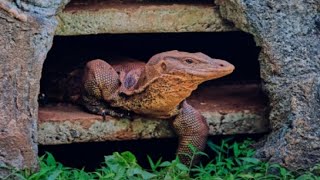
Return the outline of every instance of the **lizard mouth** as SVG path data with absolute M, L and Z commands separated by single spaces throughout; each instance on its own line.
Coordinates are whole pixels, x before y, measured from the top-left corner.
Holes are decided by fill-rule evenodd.
M 212 69 L 214 70 L 203 71 L 199 71 L 197 74 L 198 76 L 203 78 L 206 79 L 215 79 L 231 74 L 233 71 L 233 69 L 220 70 Z
M 212 64 L 211 62 L 207 67 L 196 70 L 191 70 L 194 72 L 194 76 L 195 75 L 208 80 L 210 79 L 214 79 L 222 77 L 232 73 L 234 71 L 235 67 L 231 64 L 223 60 L 214 60 Z

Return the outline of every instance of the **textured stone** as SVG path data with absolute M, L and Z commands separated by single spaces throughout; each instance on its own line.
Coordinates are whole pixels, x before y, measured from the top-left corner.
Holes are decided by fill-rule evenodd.
M 15 2 L 2 0 L 0 3 L 0 94 L 0 166 L 12 166 L 19 169 L 26 168 L 34 169 L 37 168 L 37 124 L 38 108 L 37 99 L 39 88 L 39 84 L 43 62 L 49 49 L 51 46 L 55 28 L 57 24 L 54 16 L 57 10 L 66 2 L 62 1 L 26 1 L 28 2 L 20 1 Z M 6 172 L 0 168 L 0 179 Z
M 257 44 L 263 48 L 260 55 L 261 74 L 264 84 L 264 89 L 268 94 L 270 102 L 270 121 L 273 132 L 266 139 L 258 150 L 257 156 L 274 162 L 278 162 L 292 169 L 306 168 L 312 166 L 320 161 L 320 77 L 319 73 L 320 67 L 319 55 L 320 43 L 320 33 L 319 0 L 292 1 L 256 0 L 247 1 L 243 0 L 217 0 L 221 14 L 235 24 L 238 29 L 254 34 Z M 0 141 L 0 165 L 7 165 L 19 168 L 36 168 L 37 136 L 36 128 L 37 112 L 37 97 L 42 63 L 51 44 L 54 30 L 56 25 L 54 17 L 59 6 L 66 3 L 62 0 L 50 1 L 31 0 L 27 1 L 7 1 L 1 0 L 0 5 L 0 69 Z M 136 19 L 151 24 L 153 30 L 144 31 L 136 30 L 140 25 L 126 27 L 121 24 L 128 20 L 126 15 L 119 12 L 120 16 L 102 16 L 108 12 L 101 12 L 95 8 L 88 11 L 76 11 L 69 9 L 76 15 L 80 12 L 79 19 L 75 17 L 69 19 L 74 22 L 87 20 L 82 15 L 98 13 L 97 19 L 112 17 L 114 24 L 102 23 L 100 27 L 104 33 L 145 32 L 190 32 L 191 24 L 195 24 L 196 31 L 224 31 L 226 26 L 215 26 L 223 21 L 209 14 L 218 13 L 214 10 L 199 10 L 200 6 L 192 7 L 194 11 L 172 17 L 168 6 L 149 6 L 153 11 L 157 8 L 165 7 L 164 13 L 153 18 L 149 13 Z M 131 128 L 132 134 L 144 133 L 143 129 L 151 129 L 152 133 L 146 131 L 144 134 L 153 134 L 153 129 L 145 126 L 141 118 L 129 123 L 128 120 L 104 122 L 93 121 L 93 125 L 84 123 L 88 128 L 98 132 L 104 130 L 102 127 L 107 127 L 106 123 L 118 123 L 116 127 L 128 128 L 127 124 L 133 124 Z M 67 124 L 66 126 L 49 128 L 53 133 L 60 132 L 62 137 L 51 135 L 55 138 L 64 137 L 73 143 L 72 137 L 82 137 L 83 125 L 75 126 L 74 130 L 69 130 L 73 121 L 69 120 L 58 124 Z M 89 24 L 96 19 L 87 18 L 88 23 L 82 24 L 85 30 L 99 24 Z M 157 26 L 161 22 L 171 23 L 166 29 L 162 29 Z M 235 123 L 230 126 L 226 124 L 223 128 L 228 128 L 227 133 L 239 125 Z M 44 123 L 52 123 L 43 127 L 47 127 L 55 122 L 49 119 L 50 122 L 40 120 L 40 131 Z M 68 24 L 62 13 L 60 19 L 65 29 Z M 192 21 L 185 24 L 176 24 L 185 18 Z M 225 119 L 218 121 L 222 127 L 228 119 L 224 115 Z M 211 124 L 211 132 L 219 132 L 219 128 L 214 128 Z M 90 30 L 87 34 L 101 33 L 99 31 Z M 67 32 L 67 30 L 60 27 L 58 32 Z M 112 29 L 107 31 L 103 29 L 106 25 Z M 73 32 L 82 26 L 76 26 L 72 28 Z M 205 19 L 194 20 L 193 17 L 201 17 Z M 131 11 L 141 12 L 137 7 Z M 125 137 L 122 133 L 120 128 L 120 137 Z M 102 6 L 102 11 L 107 8 Z M 123 5 L 121 9 L 126 10 Z M 184 5 L 169 6 L 175 7 Z M 83 28 L 80 32 L 85 32 Z M 80 34 L 77 32 L 72 35 Z
M 236 30 L 233 26 L 225 21 L 221 18 L 217 8 L 212 6 L 214 4 L 173 4 L 137 2 L 133 3 L 115 3 L 107 1 L 86 1 L 80 3 L 76 1 L 75 3 L 70 3 L 63 12 L 59 14 L 59 25 L 56 32 L 56 35 L 79 35 L 88 34 L 111 33 L 126 33 L 179 32 L 216 32 Z
M 222 16 L 233 22 L 240 29 L 253 34 L 258 45 L 262 47 L 260 56 L 261 74 L 264 84 L 264 88 L 269 97 L 271 111 L 269 118 L 273 132 L 261 143 L 256 156 L 273 162 L 278 162 L 294 170 L 308 168 L 320 162 L 320 98 L 319 94 L 320 86 L 320 43 L 319 12 L 320 2 L 316 0 L 300 1 L 277 1 L 271 0 L 263 1 L 255 0 L 251 1 L 239 0 L 217 0 Z
M 126 140 L 171 137 L 175 134 L 170 126 L 170 121 L 153 119 L 138 116 L 133 118 L 133 120 L 123 119 L 116 119 L 109 116 L 105 122 L 101 116 L 86 113 L 78 107 L 62 104 L 54 106 L 50 105 L 39 109 L 39 144 L 62 144 L 80 142 L 114 140 Z M 254 84 L 249 85 L 236 85 L 203 87 L 194 92 L 188 101 L 191 105 L 200 111 L 207 120 L 210 128 L 210 135 L 216 135 L 258 133 L 263 133 L 269 131 L 268 124 L 265 117 L 266 113 L 265 99 L 261 95 L 259 86 Z

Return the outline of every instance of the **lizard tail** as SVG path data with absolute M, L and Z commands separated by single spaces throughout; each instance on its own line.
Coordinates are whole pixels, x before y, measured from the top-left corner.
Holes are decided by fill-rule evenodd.
M 177 152 L 179 158 L 182 163 L 186 165 L 193 165 L 199 161 L 199 156 L 197 155 L 194 156 L 192 148 L 189 147 L 192 146 L 199 151 L 203 151 L 205 147 L 207 138 L 209 131 L 208 126 L 204 118 L 200 113 L 200 112 L 195 109 L 184 101 L 181 109 L 175 120 L 173 122 L 173 126 L 175 130 L 179 137 L 179 146 Z

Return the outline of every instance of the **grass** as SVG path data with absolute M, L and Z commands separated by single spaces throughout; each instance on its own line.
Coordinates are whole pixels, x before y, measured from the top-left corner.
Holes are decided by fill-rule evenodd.
M 181 163 L 176 159 L 171 161 L 153 160 L 148 156 L 148 160 L 150 165 L 150 169 L 144 169 L 138 164 L 135 156 L 130 152 L 115 152 L 111 155 L 105 157 L 104 161 L 99 169 L 94 172 L 87 172 L 82 169 L 77 169 L 66 167 L 55 160 L 52 154 L 48 153 L 40 158 L 40 171 L 32 174 L 29 170 L 19 171 L 11 169 L 11 172 L 5 179 L 40 180 L 137 180 L 143 179 L 160 180 L 179 180 L 183 179 L 187 180 L 191 179 L 198 180 L 235 180 L 246 179 L 272 180 L 276 179 L 283 180 L 289 180 L 293 179 L 300 180 L 320 180 L 320 164 L 312 168 L 308 171 L 300 172 L 292 172 L 277 164 L 272 164 L 261 161 L 253 157 L 254 153 L 254 149 L 250 148 L 252 141 L 248 140 L 240 143 L 235 142 L 231 143 L 227 140 L 223 140 L 220 145 L 213 144 L 212 142 L 208 142 L 208 145 L 212 151 L 213 158 L 209 163 L 192 167 L 188 167 Z M 205 153 L 196 151 L 196 149 L 191 147 L 194 153 L 192 158 L 196 155 L 209 156 Z

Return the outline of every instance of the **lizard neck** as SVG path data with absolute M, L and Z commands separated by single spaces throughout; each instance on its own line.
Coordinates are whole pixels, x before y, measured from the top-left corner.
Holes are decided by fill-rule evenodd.
M 138 93 L 141 92 L 152 83 L 162 75 L 154 68 L 149 66 L 145 66 L 142 71 L 137 84 L 137 89 L 134 91 Z

